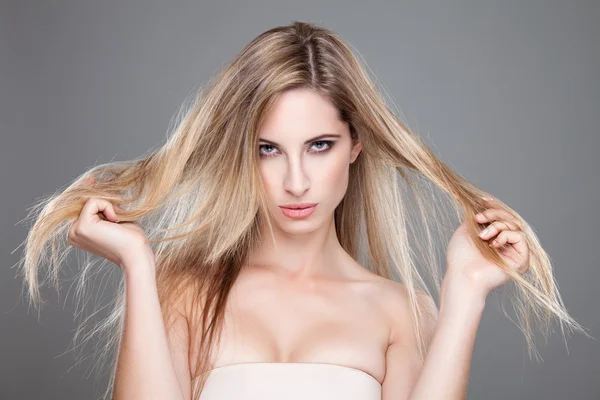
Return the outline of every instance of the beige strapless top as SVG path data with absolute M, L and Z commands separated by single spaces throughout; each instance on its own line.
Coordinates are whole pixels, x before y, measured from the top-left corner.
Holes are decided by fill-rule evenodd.
M 211 370 L 201 393 L 200 400 L 273 400 L 277 399 L 296 400 L 331 400 L 335 399 L 352 400 L 381 400 L 381 385 L 378 380 L 364 371 L 340 365 L 321 363 L 313 363 L 253 362 L 228 365 Z

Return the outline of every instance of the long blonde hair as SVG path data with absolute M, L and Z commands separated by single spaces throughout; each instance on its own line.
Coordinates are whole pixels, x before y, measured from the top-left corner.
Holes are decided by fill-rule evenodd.
M 258 167 L 258 130 L 277 97 L 288 89 L 306 87 L 328 98 L 339 110 L 339 117 L 349 125 L 352 138 L 362 142 L 362 152 L 351 166 L 347 193 L 335 211 L 335 227 L 342 247 L 366 268 L 383 277 L 402 281 L 409 298 L 421 355 L 424 359 L 427 351 L 419 321 L 423 311 L 419 304 L 420 291 L 433 298 L 429 286 L 439 293 L 442 275 L 438 257 L 452 229 L 452 217 L 465 222 L 477 248 L 513 278 L 513 304 L 528 345 L 530 359 L 535 352 L 532 329 L 536 321 L 547 338 L 553 316 L 558 319 L 564 336 L 565 328 L 585 331 L 567 312 L 557 289 L 549 258 L 532 229 L 516 212 L 502 202 L 500 206 L 520 220 L 531 254 L 530 268 L 523 276 L 511 270 L 495 250 L 476 238 L 482 227 L 473 216 L 486 208 L 481 201 L 485 193 L 444 164 L 390 109 L 360 60 L 343 40 L 330 30 L 307 23 L 295 22 L 259 34 L 203 88 L 183 111 L 165 145 L 136 160 L 107 163 L 93 167 L 66 188 L 38 202 L 27 216 L 34 222 L 28 234 L 21 266 L 31 303 L 40 305 L 40 273 L 46 265 L 49 280 L 58 288 L 61 265 L 73 247 L 67 245 L 68 227 L 78 216 L 85 201 L 92 196 L 108 200 L 124 208 L 119 220 L 136 222 L 145 229 L 155 252 L 160 303 L 165 316 L 171 316 L 173 307 L 185 305 L 190 327 L 190 343 L 198 343 L 198 352 L 189 351 L 193 359 L 194 399 L 198 397 L 211 364 L 210 355 L 222 328 L 227 296 L 250 250 L 261 242 L 257 227 L 264 221 L 272 229 Z M 119 278 L 115 297 L 110 303 L 110 313 L 83 336 L 86 319 L 79 325 L 74 340 L 83 343 L 99 335 L 98 360 L 108 361 L 112 372 L 105 396 L 111 395 L 124 313 L 124 282 Z M 86 252 L 75 292 L 78 314 L 83 313 L 89 279 L 100 271 L 116 270 L 108 260 L 93 261 Z M 96 178 L 94 187 L 82 184 L 89 177 Z

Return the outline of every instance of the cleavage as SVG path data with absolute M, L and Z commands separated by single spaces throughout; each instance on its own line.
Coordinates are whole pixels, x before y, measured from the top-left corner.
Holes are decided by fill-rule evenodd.
M 350 294 L 337 291 L 335 287 L 330 290 L 292 289 L 275 285 L 268 287 L 245 287 L 241 285 L 236 292 L 232 290 L 226 309 L 225 320 L 220 343 L 214 362 L 215 367 L 228 364 L 252 362 L 316 362 L 336 364 L 361 369 L 375 376 L 382 376 L 387 339 L 381 320 L 366 301 Z

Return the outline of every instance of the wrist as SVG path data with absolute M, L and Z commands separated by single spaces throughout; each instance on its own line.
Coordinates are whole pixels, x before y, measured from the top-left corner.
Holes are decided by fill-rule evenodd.
M 155 256 L 151 248 L 147 247 L 144 247 L 139 250 L 130 252 L 122 261 L 120 265 L 126 279 L 134 279 L 146 277 L 155 277 L 156 270 L 155 265 Z
M 443 280 L 440 291 L 440 312 L 442 308 L 447 308 L 477 311 L 483 311 L 486 301 L 488 293 L 486 290 L 477 287 L 477 286 L 463 280 L 446 275 Z

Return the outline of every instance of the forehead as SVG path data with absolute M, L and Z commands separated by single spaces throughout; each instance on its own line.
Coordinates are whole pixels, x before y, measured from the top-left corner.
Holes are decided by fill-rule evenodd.
M 302 88 L 287 91 L 280 95 L 267 115 L 259 131 L 260 138 L 277 140 L 279 142 L 291 141 L 303 141 L 308 138 L 322 134 L 329 133 L 343 134 L 347 129 L 347 124 L 339 119 L 339 113 L 336 107 L 330 100 L 311 90 Z

